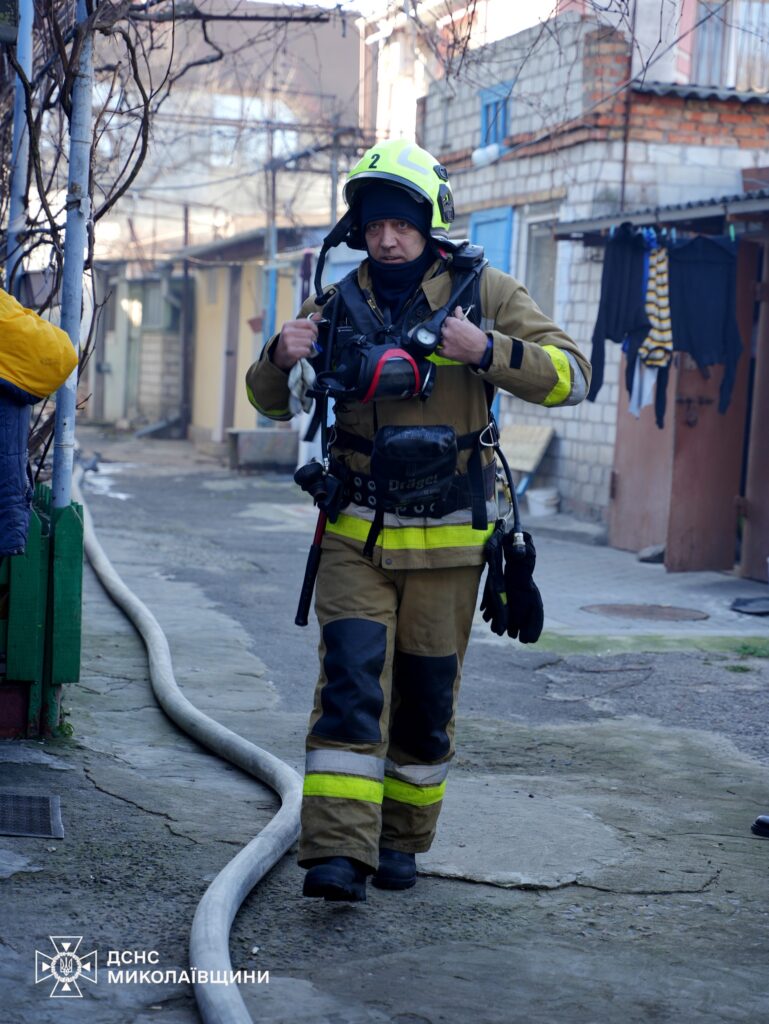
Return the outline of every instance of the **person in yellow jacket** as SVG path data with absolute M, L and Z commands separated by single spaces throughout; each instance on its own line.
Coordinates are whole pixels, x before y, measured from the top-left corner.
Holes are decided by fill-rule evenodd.
M 251 404 L 268 417 L 284 421 L 293 415 L 289 383 L 302 360 L 309 361 L 335 401 L 335 420 L 328 437 L 331 472 L 341 481 L 342 505 L 328 518 L 314 604 L 320 627 L 320 671 L 307 739 L 299 864 L 306 869 L 303 894 L 334 900 L 363 900 L 368 874 L 380 889 L 406 889 L 416 882 L 415 853 L 428 850 L 434 837 L 454 744 L 454 719 L 463 658 L 470 633 L 487 541 L 496 515 L 493 450 L 488 445 L 489 408 L 496 388 L 545 407 L 574 404 L 586 397 L 591 367 L 577 345 L 539 309 L 520 282 L 474 258 L 475 272 L 459 269 L 469 250 L 447 240 L 454 211 L 448 173 L 427 151 L 406 140 L 393 140 L 373 146 L 351 170 L 343 190 L 348 209 L 334 236 L 367 253 L 357 272 L 302 306 L 297 318 L 284 324 L 246 375 Z M 455 305 L 458 282 L 464 290 Z
M 55 391 L 67 378 L 77 364 L 78 356 L 67 334 L 26 307 L 0 288 L 0 557 L 22 554 L 26 544 L 32 492 L 28 466 L 27 449 L 31 406 Z

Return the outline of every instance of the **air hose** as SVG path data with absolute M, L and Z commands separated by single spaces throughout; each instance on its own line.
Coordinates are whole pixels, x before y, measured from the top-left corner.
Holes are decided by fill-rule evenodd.
M 220 871 L 203 896 L 194 915 L 190 938 L 190 964 L 195 974 L 217 972 L 216 977 L 232 976 L 232 966 L 229 953 L 229 932 L 237 911 L 251 890 L 290 848 L 298 836 L 302 781 L 298 773 L 278 758 L 223 726 L 200 711 L 183 695 L 175 679 L 168 642 L 157 620 L 144 603 L 127 587 L 110 562 L 96 537 L 91 516 L 77 485 L 73 483 L 74 499 L 83 504 L 86 555 L 101 584 L 112 599 L 133 623 L 143 639 L 148 655 L 151 686 L 160 706 L 180 729 L 210 750 L 272 788 L 281 799 L 281 807 L 265 828 Z M 236 984 L 208 984 L 195 982 L 194 993 L 204 1024 L 252 1024 L 252 1020 Z

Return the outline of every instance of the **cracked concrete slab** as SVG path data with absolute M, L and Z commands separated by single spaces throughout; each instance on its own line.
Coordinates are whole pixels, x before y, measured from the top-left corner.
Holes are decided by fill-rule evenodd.
M 169 772 L 162 777 L 152 770 L 146 775 L 133 769 L 103 763 L 86 769 L 86 774 L 98 790 L 130 804 L 146 813 L 160 816 L 173 834 L 197 842 L 215 841 L 242 846 L 250 841 L 261 823 L 273 815 L 279 807 L 277 799 L 243 773 L 235 771 L 229 772 L 219 763 L 205 767 L 201 765 L 196 775 L 179 775 Z M 215 800 L 219 812 L 212 818 L 212 804 Z
M 554 888 L 591 877 L 595 872 L 624 859 L 629 853 L 618 834 L 589 811 L 563 795 L 563 788 L 550 785 L 547 779 L 510 775 L 483 775 L 475 778 L 454 777 L 450 781 L 442 811 L 440 832 L 431 850 L 418 856 L 418 868 L 421 873 L 509 887 L 536 888 Z
M 507 773 L 450 776 L 439 833 L 431 851 L 417 858 L 422 873 L 511 887 L 554 888 L 571 883 L 631 893 L 700 892 L 717 878 L 725 857 L 714 836 L 729 832 L 727 799 L 713 803 L 719 793 L 726 798 L 735 787 L 761 801 L 766 771 L 730 744 L 694 730 L 663 729 L 650 721 L 634 718 L 589 726 L 531 731 L 513 725 L 506 731 L 511 750 L 528 750 L 534 766 L 551 757 L 554 749 L 567 749 L 578 754 L 571 768 L 553 775 Z M 609 761 L 611 773 L 600 770 L 600 761 Z M 746 836 L 739 845 L 743 848 L 751 842 Z

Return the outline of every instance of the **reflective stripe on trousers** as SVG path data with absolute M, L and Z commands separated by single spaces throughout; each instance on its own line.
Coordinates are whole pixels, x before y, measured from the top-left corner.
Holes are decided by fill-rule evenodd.
M 433 838 L 454 747 L 454 714 L 463 657 L 472 623 L 481 566 L 392 572 L 375 566 L 342 538 L 327 535 L 317 584 L 316 609 L 321 628 L 320 673 L 308 736 L 299 861 L 304 864 L 321 857 L 349 856 L 376 868 L 379 844 L 416 853 L 429 848 Z

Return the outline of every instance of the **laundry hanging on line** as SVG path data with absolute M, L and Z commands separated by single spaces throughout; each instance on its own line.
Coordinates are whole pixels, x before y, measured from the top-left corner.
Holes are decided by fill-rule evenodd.
M 729 404 L 742 346 L 736 322 L 735 306 L 736 284 L 736 243 L 730 239 L 704 236 L 678 240 L 624 222 L 610 237 L 606 250 L 598 315 L 592 339 L 593 382 L 587 399 L 594 401 L 603 383 L 606 338 L 622 344 L 626 355 L 625 382 L 631 401 L 631 410 L 638 414 L 643 404 L 648 404 L 651 387 L 648 373 L 657 367 L 654 384 L 656 425 L 663 427 L 667 384 L 672 351 L 688 352 L 705 375 L 711 365 L 722 364 L 725 368 L 719 396 L 719 412 L 725 412 Z M 637 379 L 639 369 L 644 380 Z
M 648 271 L 645 289 L 645 310 L 650 323 L 649 333 L 639 347 L 635 362 L 631 362 L 632 352 L 627 361 L 627 384 L 630 394 L 629 411 L 639 418 L 643 407 L 653 404 L 655 409 L 655 421 L 661 429 L 664 425 L 669 367 L 672 360 L 673 346 L 669 297 L 669 265 L 667 248 L 663 245 L 651 249 L 648 255 Z M 649 244 L 656 245 L 656 235 L 652 229 L 646 229 L 645 236 Z
M 736 319 L 736 263 L 737 243 L 726 237 L 697 236 L 680 242 L 670 249 L 670 290 L 673 338 L 675 350 L 689 353 L 701 371 L 718 364 L 725 366 L 719 392 L 719 413 L 726 413 L 736 378 L 736 369 L 743 347 Z

